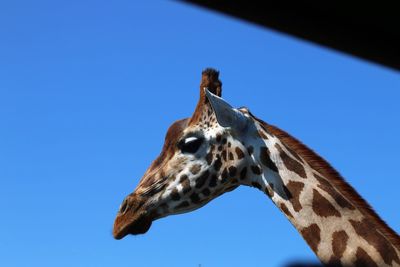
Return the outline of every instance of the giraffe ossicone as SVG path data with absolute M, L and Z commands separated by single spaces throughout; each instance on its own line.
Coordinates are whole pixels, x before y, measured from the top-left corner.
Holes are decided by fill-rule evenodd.
M 400 266 L 400 238 L 370 207 L 358 194 L 326 161 L 296 139 L 278 128 L 264 122 L 256 117 L 246 108 L 235 109 L 222 99 L 222 84 L 219 79 L 219 72 L 207 68 L 202 74 L 199 100 L 192 117 L 177 121 L 171 125 L 167 132 L 164 145 L 159 156 L 150 166 L 140 181 L 134 192 L 126 197 L 120 207 L 114 223 L 113 235 L 118 240 L 129 234 L 141 234 L 148 231 L 153 221 L 174 214 L 184 213 L 201 207 L 213 199 L 242 185 L 255 187 L 265 193 L 290 221 L 323 263 L 338 266 Z

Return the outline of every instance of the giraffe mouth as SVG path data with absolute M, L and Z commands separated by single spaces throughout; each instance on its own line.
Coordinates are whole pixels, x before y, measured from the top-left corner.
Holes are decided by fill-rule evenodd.
M 143 212 L 140 216 L 136 216 L 130 217 L 128 212 L 128 214 L 119 214 L 116 219 L 114 224 L 113 233 L 114 238 L 118 240 L 121 239 L 130 234 L 133 235 L 143 234 L 147 232 L 150 228 L 152 223 L 152 219 L 144 213 Z

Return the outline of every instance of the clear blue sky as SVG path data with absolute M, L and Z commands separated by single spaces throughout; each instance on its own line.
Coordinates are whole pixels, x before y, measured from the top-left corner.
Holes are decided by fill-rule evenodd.
M 263 266 L 281 266 L 293 260 L 316 260 L 314 255 L 296 231 L 266 196 L 254 189 L 242 188 L 223 196 L 197 211 L 156 221 L 146 235 L 115 241 L 111 234 L 113 221 L 120 203 L 126 194 L 132 192 L 145 170 L 160 151 L 166 130 L 173 121 L 192 115 L 197 99 L 201 70 L 209 66 L 219 69 L 224 86 L 224 98 L 235 106 L 247 106 L 255 115 L 290 132 L 330 161 L 396 231 L 400 231 L 400 215 L 398 206 L 400 133 L 400 73 L 215 13 L 174 2 L 96 1 L 12 1 L 0 2 L 0 266 L 174 266 L 178 267 Z

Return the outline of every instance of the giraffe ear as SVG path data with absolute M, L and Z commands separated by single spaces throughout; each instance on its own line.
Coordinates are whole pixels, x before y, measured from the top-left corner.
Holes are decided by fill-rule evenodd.
M 231 106 L 220 97 L 210 92 L 208 88 L 204 88 L 205 94 L 213 110 L 219 124 L 223 127 L 229 128 L 240 131 L 244 130 L 247 126 L 249 121 L 241 112 Z

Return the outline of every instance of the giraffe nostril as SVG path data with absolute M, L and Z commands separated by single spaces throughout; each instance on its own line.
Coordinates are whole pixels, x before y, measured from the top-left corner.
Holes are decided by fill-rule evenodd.
M 120 206 L 119 211 L 119 213 L 123 214 L 124 213 L 127 211 L 128 207 L 128 202 L 127 198 L 125 198 Z

